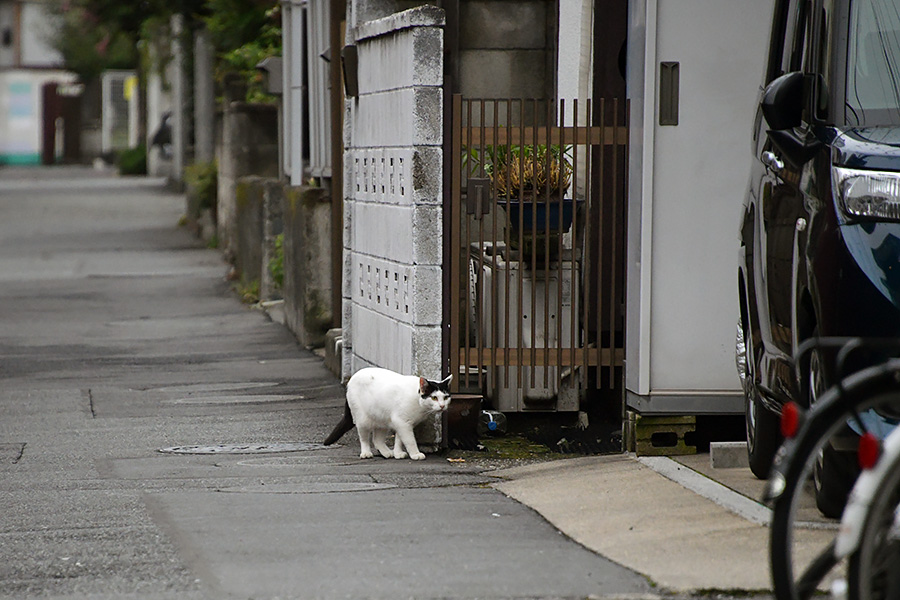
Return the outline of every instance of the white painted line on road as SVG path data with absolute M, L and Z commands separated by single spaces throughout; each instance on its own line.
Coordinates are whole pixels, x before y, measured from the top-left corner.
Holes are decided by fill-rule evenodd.
M 637 457 L 638 461 L 666 478 L 707 499 L 743 518 L 760 525 L 767 525 L 771 522 L 772 511 L 767 507 L 667 457 Z

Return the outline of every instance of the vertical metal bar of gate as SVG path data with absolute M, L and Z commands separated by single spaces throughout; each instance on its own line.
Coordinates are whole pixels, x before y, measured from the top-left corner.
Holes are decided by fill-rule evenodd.
M 449 312 L 449 352 L 450 374 L 454 376 L 451 383 L 453 391 L 459 391 L 461 378 L 460 367 L 461 359 L 459 351 L 460 319 L 460 277 L 462 273 L 459 246 L 461 218 L 462 155 L 462 125 L 461 110 L 462 100 L 460 95 L 453 95 L 451 111 L 451 149 L 450 182 L 446 182 L 450 187 L 450 217 L 449 234 L 452 240 L 445 246 L 450 248 L 448 259 L 450 266 L 450 297 L 451 306 Z M 463 387 L 469 384 L 467 380 L 463 383 Z
M 598 283 L 595 310 L 597 346 L 602 348 L 602 324 L 604 312 L 604 275 L 603 270 L 604 226 L 603 219 L 606 206 L 605 181 L 607 149 L 604 142 L 598 149 L 598 171 L 596 175 L 599 182 L 597 186 L 597 213 L 600 217 L 596 233 L 597 238 L 596 249 L 596 266 Z M 599 108 L 595 119 L 591 121 L 592 125 L 599 120 L 602 139 L 605 133 L 606 99 L 602 97 L 599 101 Z M 604 373 L 604 369 L 598 367 L 597 380 L 597 388 L 601 387 Z
M 622 219 L 627 168 L 627 102 L 622 108 L 617 99 L 573 103 L 516 99 L 470 100 L 454 95 L 452 102 L 451 226 L 450 291 L 455 306 L 450 315 L 450 368 L 457 388 L 477 386 L 558 387 L 563 377 L 584 377 L 593 368 L 595 385 L 613 387 L 622 360 L 621 333 L 623 294 L 621 282 L 624 234 Z M 525 181 L 527 174 L 543 173 L 548 179 L 513 193 L 508 180 L 505 196 L 497 180 L 501 167 L 507 167 L 507 177 Z M 569 181 L 569 195 L 551 187 L 550 175 L 557 166 L 559 181 Z M 509 367 L 515 367 L 514 382 Z

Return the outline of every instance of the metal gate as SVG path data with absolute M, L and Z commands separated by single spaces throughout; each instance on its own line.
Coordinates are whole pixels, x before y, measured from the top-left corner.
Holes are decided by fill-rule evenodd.
M 575 411 L 586 386 L 614 388 L 623 359 L 625 203 L 628 145 L 628 103 L 617 99 L 561 101 L 509 99 L 503 100 L 469 100 L 455 94 L 452 109 L 450 264 L 451 273 L 450 364 L 456 390 L 484 392 L 495 408 L 505 411 Z

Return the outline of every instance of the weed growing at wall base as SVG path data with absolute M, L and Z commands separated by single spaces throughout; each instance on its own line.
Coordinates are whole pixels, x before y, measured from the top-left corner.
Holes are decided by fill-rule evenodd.
M 234 288 L 243 303 L 252 304 L 259 302 L 260 298 L 260 282 L 257 280 L 247 282 L 242 279 L 239 283 L 235 283 Z
M 284 278 L 284 250 L 283 248 L 284 234 L 278 234 L 275 239 L 274 253 L 268 264 L 269 272 L 275 285 L 276 289 L 282 289 Z

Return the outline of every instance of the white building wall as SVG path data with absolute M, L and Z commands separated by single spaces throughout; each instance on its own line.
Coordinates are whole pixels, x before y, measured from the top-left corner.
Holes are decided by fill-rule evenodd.
M 43 70 L 12 69 L 0 72 L 0 164 L 40 164 L 41 155 L 43 107 L 42 88 L 45 83 L 72 83 L 76 78 L 74 74 L 65 71 Z
M 592 65 L 594 6 L 593 0 L 559 0 L 559 27 L 557 69 L 557 98 L 569 100 L 577 98 L 590 98 L 592 94 Z M 567 117 L 567 124 L 574 124 L 574 116 L 570 113 Z M 584 113 L 586 106 L 583 102 L 579 112 Z M 584 123 L 583 118 L 577 122 Z
M 344 191 L 345 204 L 343 316 L 344 379 L 364 366 L 374 365 L 434 379 L 441 375 L 442 307 L 442 149 L 443 11 L 432 6 L 424 6 L 359 25 L 349 34 L 358 48 L 359 97 L 348 98 L 345 122 Z
M 734 363 L 736 321 L 739 309 L 737 295 L 738 219 L 750 169 L 750 135 L 771 25 L 773 1 L 711 0 L 630 0 L 629 9 L 628 95 L 631 101 L 631 146 L 629 167 L 626 356 L 626 396 L 629 405 L 640 412 L 686 414 L 743 412 L 743 402 Z M 661 61 L 679 62 L 680 76 L 678 125 L 660 125 L 658 108 Z

